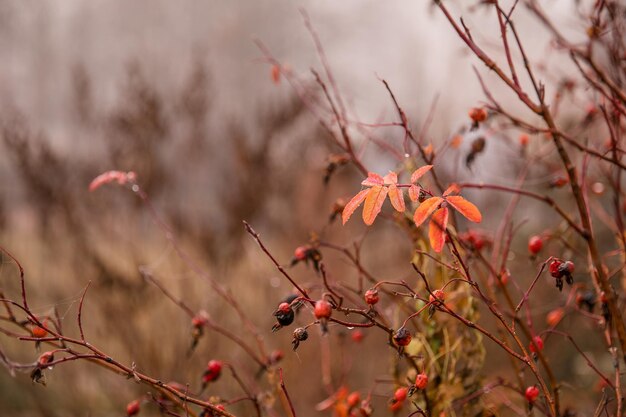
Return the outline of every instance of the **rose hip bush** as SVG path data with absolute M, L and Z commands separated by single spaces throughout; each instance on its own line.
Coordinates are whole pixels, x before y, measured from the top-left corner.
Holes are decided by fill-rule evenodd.
M 388 414 L 411 416 L 544 415 L 553 417 L 579 415 L 624 415 L 622 370 L 626 356 L 626 326 L 624 320 L 624 274 L 626 237 L 623 220 L 626 209 L 623 186 L 626 103 L 626 5 L 616 1 L 579 2 L 580 20 L 586 27 L 583 39 L 570 40 L 535 0 L 477 2 L 475 11 L 491 13 L 499 31 L 490 35 L 499 48 L 483 43 L 445 1 L 431 2 L 465 46 L 484 67 L 474 69 L 485 95 L 470 106 L 456 135 L 434 142 L 428 132 L 429 119 L 417 130 L 386 80 L 381 80 L 395 115 L 390 121 L 371 123 L 360 121 L 348 110 L 316 32 L 305 13 L 304 19 L 320 59 L 321 70 L 301 75 L 277 60 L 265 44 L 257 42 L 263 58 L 270 66 L 270 78 L 278 87 L 285 79 L 324 129 L 334 148 L 321 180 L 331 185 L 338 173 L 354 170 L 360 178 L 352 183 L 350 195 L 335 195 L 328 227 L 347 227 L 349 243 L 326 240 L 323 229 L 315 231 L 307 244 L 293 243 L 293 259 L 281 259 L 245 218 L 242 226 L 293 291 L 277 303 L 259 299 L 275 322 L 268 337 L 227 285 L 208 276 L 178 241 L 174 230 L 151 200 L 139 174 L 114 170 L 100 174 L 84 189 L 97 193 L 104 187 L 123 187 L 135 195 L 186 267 L 208 280 L 211 290 L 225 302 L 241 323 L 235 330 L 174 295 L 147 267 L 139 272 L 188 317 L 193 350 L 206 331 L 236 343 L 257 367 L 257 374 L 221 358 L 209 358 L 194 380 L 170 383 L 106 354 L 106 347 L 95 347 L 85 336 L 81 315 L 88 288 L 83 291 L 76 317 L 77 334 L 65 333 L 59 317 L 36 315 L 28 305 L 27 262 L 20 263 L 6 247 L 1 250 L 19 267 L 20 294 L 3 294 L 2 335 L 35 349 L 33 363 L 16 363 L 0 349 L 0 361 L 11 373 L 27 369 L 33 382 L 47 384 L 46 375 L 68 362 L 90 362 L 148 387 L 141 398 L 128 398 L 127 416 L 157 411 L 176 416 L 286 415 L 325 415 L 359 417 Z M 330 336 L 349 330 L 351 341 L 342 345 L 348 356 L 368 344 L 378 343 L 379 360 L 389 362 L 389 373 L 354 387 L 330 372 L 330 361 L 347 362 L 346 355 L 328 355 L 336 348 Z M 514 23 L 523 12 L 553 38 L 552 48 L 571 64 L 572 73 L 543 73 L 543 66 L 527 57 L 528 45 Z M 398 230 L 413 254 L 400 266 L 406 273 L 400 278 L 382 278 L 365 266 L 370 255 L 385 263 L 385 252 L 397 250 L 392 245 L 364 245 L 370 231 L 381 227 Z M 506 182 L 468 182 L 468 177 L 487 155 L 490 144 L 498 140 L 508 148 L 506 158 L 515 158 L 514 173 Z M 284 359 L 318 343 L 322 350 L 323 381 L 309 378 L 296 367 L 283 367 Z M 315 410 L 301 410 L 283 375 L 296 374 L 301 384 L 323 386 L 327 398 L 319 398 Z M 515 111 L 500 102 L 484 78 L 490 72 L 519 102 Z M 375 146 L 390 157 L 386 175 L 375 173 L 364 153 L 365 146 Z M 359 275 L 358 285 L 335 274 L 327 255 L 339 255 Z M 585 368 L 586 382 L 571 379 L 571 374 L 554 366 L 563 355 Z M 231 398 L 216 396 L 213 389 L 227 378 L 236 382 L 242 395 Z M 266 338 L 288 333 L 292 344 L 269 351 Z M 523 218 L 515 213 L 527 199 L 541 206 Z M 527 217 L 550 217 L 555 222 L 540 229 Z M 308 267 L 316 272 L 316 282 L 302 281 L 299 272 Z M 566 113 L 565 102 L 584 103 L 584 111 Z M 592 339 L 603 348 L 592 353 L 582 346 Z M 392 140 L 376 139 L 380 129 L 391 133 Z M 464 159 L 466 170 L 449 169 Z M 543 187 L 534 186 L 539 173 L 544 176 Z M 500 201 L 504 210 L 495 210 L 491 201 Z M 583 388 L 591 380 L 596 389 Z

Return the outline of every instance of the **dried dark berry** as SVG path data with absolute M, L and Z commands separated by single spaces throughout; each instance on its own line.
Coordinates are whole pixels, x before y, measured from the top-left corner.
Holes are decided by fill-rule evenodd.
M 292 343 L 294 352 L 298 347 L 300 343 L 300 342 L 304 341 L 308 339 L 308 331 L 304 328 L 301 327 L 294 330 Z
M 295 315 L 294 311 L 289 303 L 284 302 L 279 305 L 278 309 L 273 313 L 276 318 L 278 323 L 273 326 L 272 330 L 276 331 L 285 326 L 289 325 L 294 321 Z
M 396 331 L 393 336 L 393 340 L 396 345 L 400 347 L 402 347 L 407 346 L 410 342 L 412 338 L 410 331 L 409 331 L 404 327 L 402 327 Z

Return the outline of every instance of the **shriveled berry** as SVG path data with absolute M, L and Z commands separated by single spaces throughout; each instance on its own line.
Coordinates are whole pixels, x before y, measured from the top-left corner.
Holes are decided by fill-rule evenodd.
M 529 252 L 533 255 L 537 255 L 541 250 L 543 246 L 543 241 L 541 237 L 536 235 L 530 238 L 528 244 L 528 248 Z
M 428 383 L 428 378 L 427 374 L 422 372 L 417 375 L 415 381 L 415 387 L 420 390 L 421 390 L 425 389 Z
M 379 299 L 378 290 L 374 288 L 373 288 L 366 291 L 364 296 L 366 303 L 370 305 L 374 305 L 378 303 Z
M 319 299 L 315 304 L 314 310 L 314 314 L 317 319 L 329 319 L 332 313 L 332 307 L 329 302 L 323 299 Z
M 589 312 L 593 312 L 596 302 L 596 297 L 594 291 L 586 291 L 582 293 L 577 293 L 576 298 L 576 302 L 579 308 L 586 307 Z
M 539 394 L 539 389 L 535 386 L 528 386 L 525 392 L 525 396 L 526 400 L 530 403 L 532 403 L 538 398 Z
M 534 353 L 543 350 L 544 346 L 544 344 L 543 339 L 539 336 L 534 336 L 532 341 L 529 346 L 529 350 Z
M 405 327 L 401 327 L 395 332 L 393 336 L 393 340 L 396 345 L 401 347 L 406 346 L 411 342 L 412 337 L 410 331 L 408 331 Z
M 301 328 L 296 328 L 293 333 L 293 334 L 292 344 L 294 352 L 299 346 L 300 342 L 304 341 L 308 339 L 308 332 L 306 328 L 300 327 Z
M 133 416 L 138 414 L 140 410 L 140 401 L 138 400 L 133 400 L 133 401 L 129 403 L 126 407 L 126 412 L 127 416 Z

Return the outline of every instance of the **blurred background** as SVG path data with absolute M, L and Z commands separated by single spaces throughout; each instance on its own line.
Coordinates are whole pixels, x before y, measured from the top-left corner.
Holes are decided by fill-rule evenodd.
M 366 231 L 358 220 L 343 228 L 328 221 L 333 201 L 357 193 L 361 176 L 352 166 L 339 168 L 326 187 L 322 181 L 330 154 L 338 151 L 284 78 L 274 83 L 270 67 L 253 41 L 259 39 L 302 84 L 313 86 L 310 68 L 323 70 L 300 9 L 307 11 L 352 115 L 364 122 L 396 121 L 396 112 L 379 78 L 386 79 L 418 132 L 435 103 L 427 138 L 436 148 L 460 132 L 466 141 L 442 154 L 440 165 L 444 181 L 487 181 L 513 185 L 522 164 L 516 135 L 497 137 L 486 128 L 470 133 L 467 111 L 485 98 L 471 65 L 475 65 L 503 104 L 528 117 L 512 97 L 466 50 L 440 12 L 427 1 L 243 1 L 239 2 L 76 0 L 49 2 L 0 0 L 0 234 L 3 246 L 15 254 L 26 269 L 31 304 L 38 315 L 60 315 L 67 333 L 76 332 L 75 317 L 82 289 L 90 282 L 83 314 L 87 338 L 115 358 L 163 380 L 198 385 L 207 360 L 220 357 L 253 376 L 256 364 L 231 342 L 208 331 L 191 356 L 187 354 L 192 339 L 189 317 L 140 276 L 138 267 L 148 267 L 164 286 L 195 310 L 205 310 L 217 321 L 251 339 L 232 309 L 214 294 L 205 280 L 182 263 L 143 205 L 129 191 L 113 185 L 89 194 L 86 187 L 97 174 L 112 169 L 137 172 L 139 181 L 182 245 L 213 278 L 230 289 L 260 330 L 268 348 L 284 350 L 285 379 L 300 417 L 322 415 L 313 407 L 329 396 L 320 382 L 320 338 L 317 333 L 294 354 L 291 350 L 291 331 L 271 333 L 274 308 L 292 289 L 244 231 L 242 219 L 252 224 L 281 263 L 288 264 L 296 247 L 307 242 L 313 231 L 325 240 L 348 246 Z M 47 387 L 32 383 L 25 373 L 13 377 L 0 368 L 0 416 L 122 416 L 125 404 L 147 392 L 147 388 L 86 363 L 71 362 L 46 373 Z M 353 390 L 369 391 L 372 380 L 389 374 L 391 353 L 382 334 L 369 330 L 361 347 L 353 347 L 347 331 L 331 330 L 333 375 Z M 417 281 L 408 263 L 414 248 L 403 232 L 380 220 L 363 243 L 364 264 L 378 277 Z M 531 60 L 539 64 L 549 97 L 571 69 L 551 46 L 548 34 L 521 6 L 516 18 Z M 573 381 L 562 393 L 580 412 L 594 408 L 596 378 L 571 348 L 553 357 L 558 374 Z M 557 217 L 528 215 L 541 206 L 525 201 L 514 219 L 527 221 L 513 245 L 510 267 L 523 286 L 532 279 L 536 265 L 527 259 L 527 237 L 553 226 Z M 450 3 L 454 16 L 461 16 L 487 50 L 500 54 L 496 15 L 478 1 Z M 585 36 L 576 1 L 544 1 L 547 11 L 573 41 Z M 489 215 L 480 229 L 493 234 L 510 197 L 469 191 L 465 194 Z M 354 131 L 367 167 L 381 173 L 405 166 Z M 323 252 L 333 278 L 356 284 L 359 275 L 340 253 Z M 28 362 L 39 356 L 33 346 L 0 336 L 0 346 L 13 360 Z M 5 258 L 0 271 L 0 288 L 11 297 L 20 296 L 15 266 Z M 527 185 L 545 191 L 559 165 L 539 164 L 529 177 Z M 574 94 L 561 111 L 563 121 L 584 114 L 589 98 Z M 471 168 L 463 164 L 473 138 L 487 135 L 487 148 Z M 211 386 L 207 395 L 233 399 L 242 393 L 226 375 L 220 385 Z M 398 129 L 378 129 L 375 133 L 400 153 L 403 133 Z M 535 309 L 539 320 L 565 301 L 547 287 L 548 301 Z M 292 271 L 299 282 L 318 283 L 314 270 L 298 264 Z M 602 347 L 581 339 L 582 345 L 603 369 L 611 366 L 605 355 L 594 356 Z M 510 372 L 505 356 L 485 364 L 484 374 Z M 380 415 L 394 387 L 383 385 L 375 389 Z M 252 415 L 246 403 L 228 408 L 237 415 Z M 504 402 L 495 393 L 488 401 L 497 409 Z M 145 415 L 159 414 L 156 405 L 146 405 Z M 555 190 L 555 199 L 565 198 L 566 191 Z M 375 250 L 386 243 L 389 251 Z

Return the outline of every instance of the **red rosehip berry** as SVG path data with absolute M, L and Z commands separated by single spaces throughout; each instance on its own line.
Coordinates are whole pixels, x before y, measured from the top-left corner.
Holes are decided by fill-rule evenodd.
M 45 352 L 39 356 L 37 362 L 40 367 L 44 367 L 50 363 L 54 360 L 54 355 L 52 352 L 48 351 L 49 352 Z
M 421 390 L 425 389 L 428 383 L 428 378 L 427 374 L 422 372 L 416 376 L 415 382 L 415 386 L 416 388 Z
M 378 303 L 379 299 L 378 290 L 374 288 L 373 288 L 366 291 L 364 296 L 366 303 L 370 305 L 374 305 Z
M 357 330 L 352 331 L 351 336 L 352 340 L 357 343 L 359 343 L 363 340 L 364 336 L 363 332 L 362 331 L 357 329 Z
M 556 327 L 562 319 L 564 315 L 564 311 L 562 308 L 558 308 L 549 312 L 546 317 L 546 323 L 551 327 Z
M 308 247 L 304 246 L 300 246 L 295 249 L 294 253 L 294 257 L 297 261 L 301 261 L 305 259 L 307 257 Z
M 410 343 L 412 338 L 411 333 L 404 327 L 402 327 L 396 331 L 393 336 L 393 340 L 396 345 L 401 347 L 406 346 Z
M 319 320 L 320 319 L 329 319 L 332 313 L 332 307 L 329 302 L 323 299 L 320 299 L 315 303 L 314 312 L 315 317 Z
M 528 386 L 525 392 L 525 396 L 526 400 L 530 403 L 532 403 L 538 398 L 539 394 L 539 389 L 535 386 Z
M 198 314 L 192 318 L 192 326 L 195 328 L 201 328 L 207 324 L 208 323 L 208 319 L 204 316 L 200 314 Z
M 543 350 L 544 346 L 544 344 L 543 339 L 539 336 L 534 336 L 532 341 L 529 346 L 529 350 L 534 353 Z
M 429 297 L 429 302 L 433 304 L 438 304 L 444 301 L 445 297 L 445 293 L 442 289 L 437 289 L 432 292 Z
M 471 120 L 475 123 L 483 122 L 487 117 L 487 111 L 483 108 L 472 108 L 468 113 L 469 116 Z
M 215 381 L 220 377 L 223 365 L 222 361 L 216 360 L 212 360 L 208 362 L 207 367 L 203 374 L 202 380 L 205 385 L 210 382 Z
M 541 237 L 536 235 L 530 238 L 528 244 L 528 248 L 531 254 L 533 255 L 537 255 L 541 250 L 543 246 L 543 241 Z
M 527 134 L 522 133 L 519 137 L 519 142 L 521 146 L 525 146 L 528 144 L 529 140 L 529 136 Z
M 133 400 L 133 401 L 129 403 L 126 407 L 126 412 L 127 416 L 133 416 L 138 414 L 140 410 L 140 401 L 138 400 Z
M 395 393 L 394 391 L 393 401 L 398 402 L 402 402 L 406 400 L 408 392 L 408 390 L 405 386 L 400 388 L 396 389 Z
M 562 263 L 560 260 L 556 259 L 550 262 L 549 267 L 550 274 L 555 278 L 559 278 L 562 276 L 562 272 L 560 270 Z
M 32 335 L 35 337 L 41 338 L 45 337 L 48 333 L 46 329 L 45 328 L 48 324 L 47 319 L 42 319 L 41 322 L 42 326 L 34 325 L 34 326 L 31 330 Z
M 349 408 L 353 408 L 357 406 L 360 402 L 360 393 L 356 391 L 349 394 L 346 400 L 349 407 Z
M 280 350 L 275 350 L 271 352 L 269 359 L 269 361 L 271 364 L 275 364 L 281 361 L 284 357 L 284 353 Z

